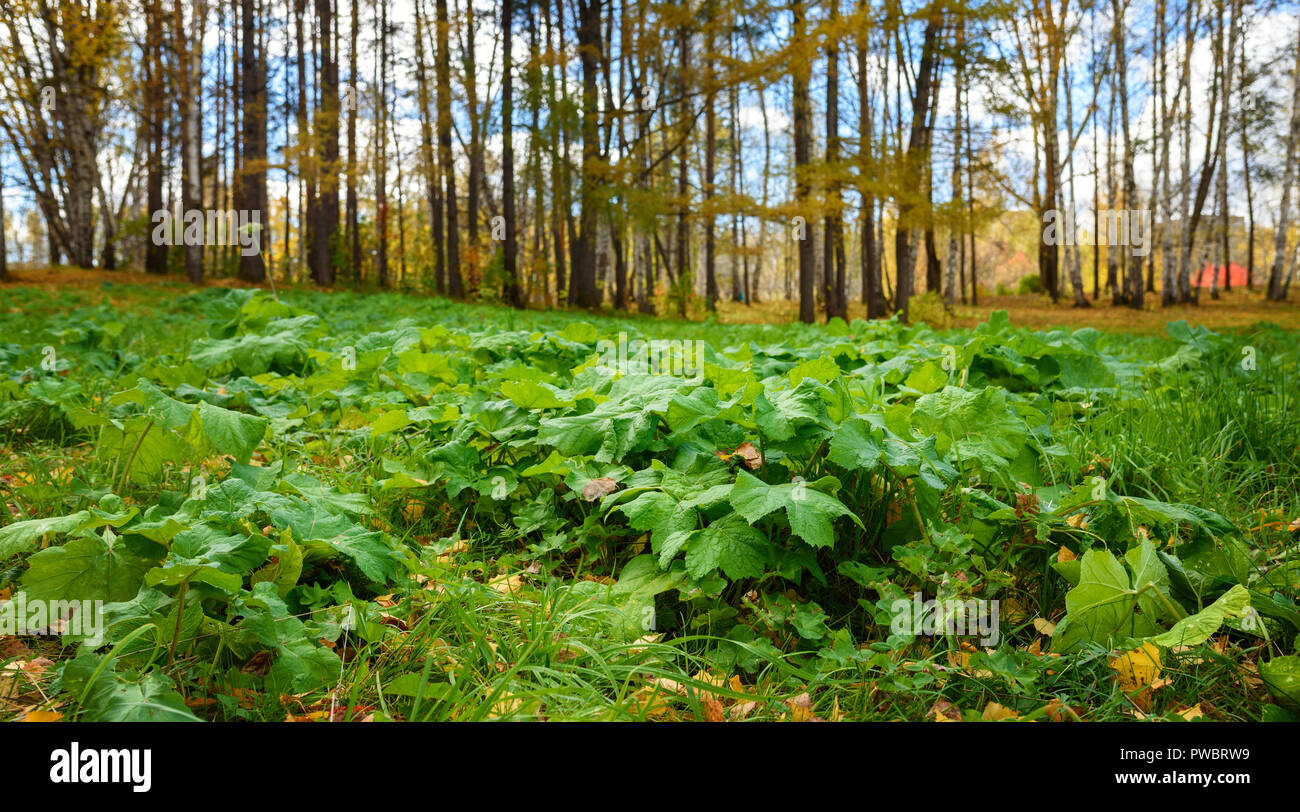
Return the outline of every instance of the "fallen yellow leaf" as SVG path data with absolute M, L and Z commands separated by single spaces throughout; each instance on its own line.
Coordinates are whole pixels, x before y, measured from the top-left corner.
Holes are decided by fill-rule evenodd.
M 17 719 L 16 721 L 44 723 L 58 722 L 64 719 L 64 714 L 54 711 L 32 710 Z
M 996 702 L 989 702 L 981 714 L 981 718 L 986 721 L 1000 721 L 1004 719 L 1015 719 L 1019 717 L 1015 712 Z
M 1114 658 L 1109 663 L 1110 667 L 1116 671 L 1122 688 L 1127 692 L 1139 690 L 1148 687 L 1159 677 L 1161 669 L 1161 661 L 1159 649 L 1153 643 L 1144 643 L 1141 647 Z

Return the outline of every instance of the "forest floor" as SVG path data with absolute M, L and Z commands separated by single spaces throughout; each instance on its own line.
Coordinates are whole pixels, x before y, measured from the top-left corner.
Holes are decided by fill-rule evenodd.
M 1072 329 L 1089 326 L 1110 332 L 1138 335 L 1164 335 L 1167 322 L 1182 320 L 1213 330 L 1237 330 L 1259 323 L 1272 323 L 1288 329 L 1300 329 L 1300 289 L 1286 302 L 1267 302 L 1262 290 L 1235 289 L 1214 299 L 1206 291 L 1198 304 L 1159 306 L 1159 292 L 1148 294 L 1147 306 L 1141 311 L 1113 304 L 1107 295 L 1092 301 L 1088 308 L 1075 308 L 1067 295 L 1055 304 L 1045 295 L 1022 294 L 1000 295 L 981 294 L 979 305 L 956 304 L 950 313 L 925 296 L 913 300 L 914 320 L 922 320 L 938 328 L 969 328 L 987 320 L 993 312 L 1006 309 L 1014 326 L 1035 330 Z M 182 275 L 161 276 L 130 270 L 83 269 L 61 266 L 11 265 L 8 285 L 37 287 L 48 290 L 101 288 L 105 283 L 116 285 L 161 285 L 189 291 L 192 287 Z M 787 324 L 798 319 L 798 301 L 772 300 L 749 305 L 728 301 L 719 302 L 718 322 L 728 324 Z M 234 278 L 207 278 L 203 287 L 250 288 L 270 289 L 267 283 L 256 285 Z M 856 300 L 849 304 L 850 319 L 866 318 L 866 306 Z M 691 318 L 702 319 L 708 315 L 697 303 L 687 313 Z M 295 289 L 324 290 L 310 283 L 294 283 Z
M 730 720 L 1291 719 L 1300 700 L 1300 420 L 1296 419 L 1297 333 L 1276 327 L 1214 333 L 1172 323 L 1164 335 L 1028 333 L 1023 312 L 941 332 L 885 322 L 825 326 L 721 323 L 776 306 L 723 306 L 721 318 L 702 321 L 530 311 L 393 293 L 198 290 L 174 276 L 21 269 L 0 291 L 0 607 L 7 601 L 103 600 L 105 645 L 78 645 L 75 631 L 0 636 L 0 719 L 472 720 L 489 718 Z M 601 343 L 623 334 L 708 348 L 700 375 L 639 371 L 602 356 Z M 940 630 L 933 597 L 979 608 L 980 629 Z M 1282 322 L 1289 311 L 1250 301 L 1241 323 Z M 1098 308 L 1088 313 L 1165 324 L 1166 315 Z M 1076 311 L 1038 303 L 1038 317 L 1051 323 Z M 1219 302 L 1185 314 L 1229 316 Z

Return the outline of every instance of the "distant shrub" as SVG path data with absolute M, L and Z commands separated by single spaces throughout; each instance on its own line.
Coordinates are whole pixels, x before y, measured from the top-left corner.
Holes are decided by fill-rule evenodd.
M 1036 275 L 1026 275 L 1019 280 L 1017 291 L 1018 294 L 1039 294 L 1043 290 L 1040 278 Z
M 953 317 L 939 293 L 934 291 L 929 291 L 923 294 L 914 295 L 909 300 L 909 318 L 911 322 L 923 322 L 935 328 L 943 329 L 953 325 Z

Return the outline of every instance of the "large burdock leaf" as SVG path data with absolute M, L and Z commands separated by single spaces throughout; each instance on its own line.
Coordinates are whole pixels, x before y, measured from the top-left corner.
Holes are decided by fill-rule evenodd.
M 247 601 L 248 608 L 259 607 L 246 615 L 238 626 L 246 637 L 276 651 L 275 661 L 267 675 L 267 688 L 277 693 L 301 693 L 322 688 L 338 678 L 341 664 L 338 654 L 329 649 L 318 645 L 311 639 L 303 622 L 290 615 L 284 603 L 279 598 L 273 584 L 265 581 L 254 586 L 252 598 Z
M 1123 637 L 1144 638 L 1153 634 L 1158 630 L 1151 615 L 1134 611 L 1138 604 L 1138 590 L 1131 585 L 1129 574 L 1119 560 L 1110 551 L 1090 549 L 1080 559 L 1080 583 L 1066 595 L 1067 616 L 1057 629 L 1053 639 L 1052 650 L 1060 652 L 1069 651 L 1085 641 L 1107 642 L 1113 638 Z M 1150 582 L 1155 577 L 1152 572 L 1143 569 L 1143 577 Z M 1153 566 L 1163 566 L 1157 560 Z M 1143 555 L 1143 562 L 1150 561 Z
M 861 526 L 860 520 L 844 505 L 834 497 L 822 492 L 818 487 L 838 488 L 838 480 L 827 478 L 811 485 L 802 482 L 777 485 L 769 485 L 751 474 L 741 470 L 730 494 L 730 504 L 751 524 L 773 512 L 784 508 L 793 534 L 815 547 L 828 547 L 834 544 L 832 521 L 839 516 L 848 516 Z
M 200 721 L 186 706 L 171 679 L 156 671 L 150 671 L 137 682 L 128 681 L 116 673 L 116 662 L 107 668 L 99 669 L 101 658 L 110 655 L 96 654 L 84 649 L 77 657 L 69 661 L 63 670 L 61 680 L 63 686 L 72 696 L 85 699 L 80 704 L 80 721 L 110 722 L 142 721 L 147 722 L 178 721 L 194 722 Z
M 1269 691 L 1278 699 L 1279 703 L 1294 708 L 1300 708 L 1300 655 L 1287 655 L 1273 658 L 1259 665 L 1259 673 Z
M 525 380 L 506 380 L 501 383 L 502 394 L 518 407 L 531 410 L 560 408 L 573 405 L 574 401 L 567 393 L 560 392 L 555 388 L 544 383 Z
M 208 440 L 219 453 L 232 455 L 240 464 L 247 464 L 251 455 L 264 436 L 269 421 L 264 417 L 249 415 L 215 406 L 204 401 L 199 403 L 198 414 L 204 433 Z
M 849 470 L 872 470 L 880 463 L 884 452 L 883 445 L 884 430 L 872 424 L 865 419 L 855 417 L 844 422 L 835 432 L 831 442 L 828 456 L 831 461 Z
M 0 529 L 0 561 L 27 550 L 34 546 L 43 536 L 49 533 L 63 534 L 70 533 L 82 528 L 85 522 L 92 519 L 91 514 L 85 510 L 64 516 L 33 519 L 14 523 Z
M 659 566 L 664 569 L 676 554 L 681 549 L 697 526 L 697 511 L 692 507 L 682 507 L 678 501 L 664 491 L 648 491 L 617 507 L 627 516 L 629 524 L 636 530 L 651 532 L 651 548 L 659 557 Z
M 732 580 L 747 577 L 759 577 L 770 559 L 771 544 L 765 536 L 746 522 L 739 514 L 731 513 L 692 535 L 687 544 L 686 567 L 691 576 L 699 580 L 714 574 L 717 569 L 721 568 L 726 577 Z
M 1196 646 L 1206 642 L 1213 634 L 1217 632 L 1225 620 L 1242 616 L 1250 605 L 1250 596 L 1246 588 L 1239 584 L 1234 586 L 1212 604 L 1195 614 L 1179 620 L 1170 630 L 1152 638 L 1153 642 L 1163 647 L 1188 646 Z
M 21 582 L 29 600 L 82 600 L 127 601 L 135 596 L 141 584 L 144 574 L 154 563 L 136 552 L 130 543 L 119 537 L 110 542 L 99 536 L 92 535 L 73 539 L 61 546 L 48 548 L 28 558 L 29 569 Z
M 1024 447 L 1028 434 L 1028 425 L 1015 411 L 1005 390 L 991 387 L 974 392 L 951 386 L 918 399 L 912 417 L 913 424 L 925 432 L 939 435 L 943 440 L 939 445 L 940 451 L 947 451 L 949 442 L 959 458 L 977 458 L 986 468 L 994 469 L 1015 458 Z
M 685 578 L 685 572 L 680 561 L 666 572 L 660 570 L 652 555 L 640 555 L 628 562 L 619 574 L 617 582 L 610 588 L 606 600 L 620 612 L 622 621 L 618 632 L 623 640 L 635 640 L 653 631 L 657 625 L 655 621 L 655 596 L 679 585 Z
M 813 378 L 804 378 L 793 390 L 775 391 L 769 385 L 762 394 L 756 397 L 754 404 L 754 418 L 757 426 L 768 439 L 779 442 L 792 438 L 801 426 L 826 420 L 827 412 L 826 401 L 830 394 L 828 389 Z

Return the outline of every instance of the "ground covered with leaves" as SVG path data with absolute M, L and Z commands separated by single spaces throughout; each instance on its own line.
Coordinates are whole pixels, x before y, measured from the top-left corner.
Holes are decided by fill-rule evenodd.
M 70 602 L 39 634 L 0 636 L 0 719 L 409 720 L 546 719 L 853 720 L 1294 719 L 1299 694 L 1300 356 L 1295 333 L 1265 323 L 1223 335 L 1173 322 L 1164 337 L 1016 329 L 1000 311 L 975 328 L 941 331 L 889 321 L 770 326 L 519 312 L 396 295 L 208 289 L 195 293 L 108 283 L 97 289 L 4 288 L 0 307 L 0 603 Z M 997 625 L 979 630 L 898 622 L 929 602 L 996 610 Z M 103 602 L 102 626 L 86 632 L 72 602 Z M 638 348 L 679 364 L 644 369 Z

